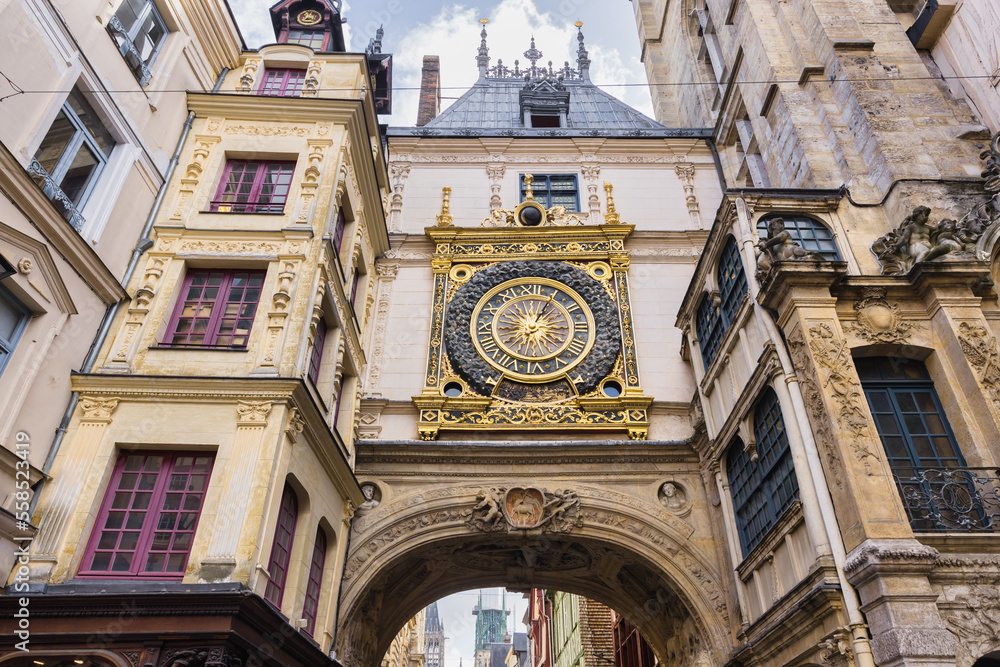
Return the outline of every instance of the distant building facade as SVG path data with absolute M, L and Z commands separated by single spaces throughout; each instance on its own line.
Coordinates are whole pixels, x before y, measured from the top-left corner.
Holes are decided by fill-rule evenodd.
M 426 609 L 424 632 L 425 643 L 424 647 L 425 667 L 444 667 L 445 644 L 446 640 L 443 622 L 440 617 L 437 602 L 435 602 Z

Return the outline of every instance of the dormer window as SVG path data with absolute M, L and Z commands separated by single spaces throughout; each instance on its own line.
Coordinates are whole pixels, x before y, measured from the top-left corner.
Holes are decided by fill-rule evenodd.
M 323 51 L 326 33 L 321 30 L 293 29 L 289 31 L 287 42 L 304 45 L 309 47 L 316 51 Z
M 530 119 L 532 128 L 557 128 L 561 127 L 560 119 L 559 115 L 531 114 Z

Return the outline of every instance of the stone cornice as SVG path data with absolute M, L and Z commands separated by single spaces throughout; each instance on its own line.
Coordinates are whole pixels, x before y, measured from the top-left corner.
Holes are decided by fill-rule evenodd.
M 12 202 L 44 236 L 52 246 L 73 268 L 96 294 L 109 306 L 127 297 L 125 290 L 97 253 L 58 212 L 6 147 L 0 146 L 0 188 Z
M 514 442 L 503 444 L 469 441 L 430 442 L 420 441 L 382 441 L 360 440 L 356 442 L 357 465 L 360 470 L 364 465 L 384 463 L 427 463 L 439 466 L 446 464 L 455 465 L 509 464 L 522 466 L 555 465 L 562 466 L 604 464 L 648 464 L 654 467 L 664 463 L 686 463 L 697 464 L 698 456 L 686 442 L 658 441 L 645 441 L 640 444 L 633 441 L 554 441 L 526 444 Z
M 936 549 L 922 544 L 912 539 L 882 539 L 878 540 L 867 540 L 850 552 L 843 565 L 843 570 L 849 582 L 856 587 L 861 586 L 874 577 L 889 574 L 928 574 L 933 568 L 940 554 Z

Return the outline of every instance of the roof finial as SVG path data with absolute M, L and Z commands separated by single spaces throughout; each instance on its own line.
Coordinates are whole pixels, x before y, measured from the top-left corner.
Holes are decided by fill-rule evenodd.
M 574 24 L 578 29 L 578 41 L 579 45 L 577 63 L 578 69 L 585 82 L 589 82 L 590 78 L 589 69 L 591 62 L 589 58 L 589 54 L 585 46 L 582 30 L 583 23 L 578 21 Z
M 531 78 L 537 78 L 538 74 L 536 65 L 537 61 L 541 59 L 544 54 L 536 48 L 534 36 L 531 37 L 530 48 L 523 54 L 531 63 L 531 67 L 529 71 Z
M 479 20 L 482 25 L 481 38 L 481 44 L 478 51 L 477 62 L 479 68 L 480 78 L 486 78 L 490 60 L 489 55 L 489 50 L 487 46 L 487 35 L 486 26 L 490 20 L 483 18 Z
M 441 212 L 437 217 L 437 226 L 453 226 L 453 218 L 450 212 L 450 200 L 452 189 L 451 187 L 443 187 L 442 190 L 443 195 Z

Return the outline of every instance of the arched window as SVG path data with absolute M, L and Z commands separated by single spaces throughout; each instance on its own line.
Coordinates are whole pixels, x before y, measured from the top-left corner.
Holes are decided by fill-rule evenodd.
M 314 636 L 320 595 L 322 588 L 322 581 L 327 550 L 327 542 L 325 532 L 322 527 L 318 527 L 311 562 L 303 610 L 303 617 L 307 622 L 305 629 L 310 636 Z
M 696 323 L 699 343 L 706 370 L 713 361 L 747 291 L 747 285 L 735 238 L 730 236 L 725 245 L 721 254 L 717 274 L 720 297 L 720 301 L 717 305 L 709 295 L 705 297 L 696 315 Z
M 810 217 L 789 215 L 771 214 L 760 219 L 757 224 L 757 229 L 761 240 L 769 238 L 768 222 L 777 217 L 783 218 L 785 229 L 791 236 L 803 249 L 819 253 L 828 261 L 840 261 L 841 257 L 834 241 L 831 231 L 822 223 Z
M 270 578 L 265 591 L 265 598 L 280 609 L 285 584 L 287 579 L 298 511 L 296 495 L 292 489 L 286 484 L 281 500 L 276 529 L 274 535 L 268 570 Z
M 776 395 L 769 387 L 761 397 L 754 412 L 753 428 L 756 441 L 757 461 L 752 461 L 741 440 L 737 437 L 730 446 L 727 461 L 727 472 L 735 509 L 737 527 L 744 555 L 748 555 L 763 539 L 798 495 L 798 488 L 786 434 Z
M 922 531 L 963 530 L 997 530 L 995 518 L 999 515 L 995 477 L 968 468 L 925 366 L 921 362 L 905 358 L 873 357 L 856 359 L 855 364 L 883 446 L 914 530 Z

